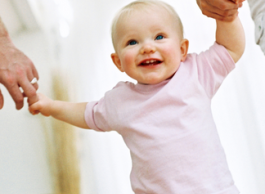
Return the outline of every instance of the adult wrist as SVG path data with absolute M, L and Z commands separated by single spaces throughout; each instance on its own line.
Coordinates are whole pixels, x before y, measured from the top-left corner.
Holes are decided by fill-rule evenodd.
M 5 47 L 14 47 L 14 45 L 4 24 L 2 21 L 1 16 L 0 18 L 0 45 L 3 49 L 3 45 Z
M 0 37 L 8 37 L 6 38 L 10 39 L 9 36 L 8 32 L 3 22 L 2 21 L 1 16 L 0 18 Z

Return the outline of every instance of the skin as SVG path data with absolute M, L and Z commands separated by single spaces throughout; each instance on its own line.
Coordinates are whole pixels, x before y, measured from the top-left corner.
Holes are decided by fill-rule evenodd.
M 39 79 L 38 73 L 34 65 L 30 59 L 26 55 L 16 48 L 12 42 L 6 29 L 0 18 L 0 83 L 4 85 L 13 99 L 15 103 L 18 110 L 23 107 L 23 101 L 24 97 L 29 97 L 31 103 L 35 102 L 38 100 L 36 92 L 38 88 L 38 83 L 32 84 L 29 82 L 35 77 Z M 0 89 L 0 110 L 4 104 L 4 98 L 2 93 Z M 23 94 L 20 90 L 19 87 L 23 88 Z
M 229 22 L 233 21 L 237 16 L 238 14 L 238 8 L 242 7 L 242 3 L 246 0 L 197 0 L 197 3 L 201 10 L 203 14 L 209 17 L 213 18 L 217 20 Z
M 90 129 L 90 128 L 86 123 L 84 117 L 84 113 L 86 106 L 87 102 L 81 103 L 73 103 L 53 100 L 44 95 L 45 94 L 38 93 L 38 98 L 39 100 L 35 103 L 31 104 L 29 107 L 29 112 L 34 115 L 40 113 L 44 116 L 51 116 L 57 119 L 68 123 L 81 128 Z
M 177 71 L 181 61 L 185 61 L 188 49 L 188 41 L 179 37 L 177 33 L 177 27 L 172 21 L 168 14 L 157 8 L 158 9 L 150 13 L 147 9 L 143 12 L 135 12 L 128 17 L 120 20 L 120 24 L 117 24 L 115 45 L 117 49 L 116 52 L 111 54 L 112 59 L 117 68 L 121 71 L 126 73 L 137 81 L 142 84 L 155 84 L 169 78 Z M 84 117 L 84 112 L 86 108 L 86 102 L 82 103 L 74 103 L 58 101 L 55 101 L 42 94 L 38 94 L 39 101 L 29 105 L 29 111 L 33 114 L 38 114 L 39 112 L 45 116 L 51 116 L 57 119 L 82 128 L 90 128 L 86 123 Z M 231 22 L 216 21 L 217 25 L 216 36 L 216 42 L 224 46 L 236 63 L 244 53 L 245 43 L 244 31 L 238 16 Z M 150 61 L 150 59 L 160 60 L 162 62 L 157 66 L 149 66 L 143 67 L 138 65 L 146 61 L 146 59 Z
M 180 38 L 179 32 L 176 25 L 171 25 L 175 23 L 173 18 L 166 10 L 157 8 L 134 11 L 127 16 L 118 21 L 116 29 L 116 37 L 119 37 L 115 43 L 116 45 L 116 52 L 111 55 L 113 62 L 120 71 L 125 73 L 132 78 L 138 81 L 138 83 L 145 84 L 156 84 L 171 77 L 177 70 L 181 62 L 186 60 L 188 49 L 188 40 Z M 154 60 L 162 62 L 155 65 L 141 65 L 143 62 Z M 155 12 L 157 14 L 151 14 Z

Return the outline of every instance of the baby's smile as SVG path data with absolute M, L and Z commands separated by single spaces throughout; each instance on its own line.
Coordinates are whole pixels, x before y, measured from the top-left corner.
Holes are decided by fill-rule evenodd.
M 159 64 L 163 63 L 162 62 L 162 61 L 154 59 L 149 59 L 145 60 L 138 65 L 141 66 L 153 66 Z

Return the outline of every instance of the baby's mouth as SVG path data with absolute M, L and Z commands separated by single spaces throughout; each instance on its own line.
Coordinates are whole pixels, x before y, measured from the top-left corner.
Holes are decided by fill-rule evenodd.
M 153 60 L 147 60 L 139 64 L 139 66 L 151 66 L 156 65 L 162 63 L 162 61 L 151 59 Z

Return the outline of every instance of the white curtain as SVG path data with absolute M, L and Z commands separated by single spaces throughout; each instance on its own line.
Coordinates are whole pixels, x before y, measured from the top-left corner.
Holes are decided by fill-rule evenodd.
M 233 177 L 237 186 L 242 194 L 265 194 L 265 131 L 265 102 L 265 58 L 260 49 L 254 42 L 254 27 L 246 1 L 239 14 L 245 30 L 247 43 L 245 53 L 237 64 L 237 68 L 228 76 L 214 98 L 212 105 L 214 117 Z M 70 92 L 74 93 L 77 101 L 89 101 L 98 100 L 119 81 L 131 80 L 125 75 L 119 72 L 112 63 L 110 55 L 113 51 L 110 34 L 111 21 L 117 11 L 131 0 L 71 0 L 74 16 L 68 37 L 57 40 L 45 33 L 30 33 L 25 36 L 19 36 L 14 39 L 15 43 L 35 62 L 40 74 L 40 91 L 46 93 L 49 89 L 50 77 L 49 73 L 53 66 L 60 65 L 69 75 L 69 79 L 73 81 L 73 86 L 69 87 Z M 49 181 L 48 162 L 45 158 L 45 149 L 43 135 L 40 128 L 41 122 L 35 117 L 28 114 L 26 106 L 21 112 L 16 112 L 13 102 L 10 98 L 6 103 L 4 109 L 0 111 L 0 173 L 0 193 L 32 194 L 41 193 L 50 193 L 52 189 Z M 118 134 L 114 132 L 102 133 L 80 129 L 80 138 L 81 180 L 82 194 L 132 194 L 129 179 L 131 164 L 129 151 Z M 195 0 L 164 0 L 175 8 L 179 14 L 184 25 L 185 38 L 190 40 L 190 52 L 200 52 L 210 47 L 215 39 L 215 21 L 202 15 Z M 8 96 L 6 91 L 2 88 L 7 100 Z M 52 63 L 57 60 L 59 64 Z

